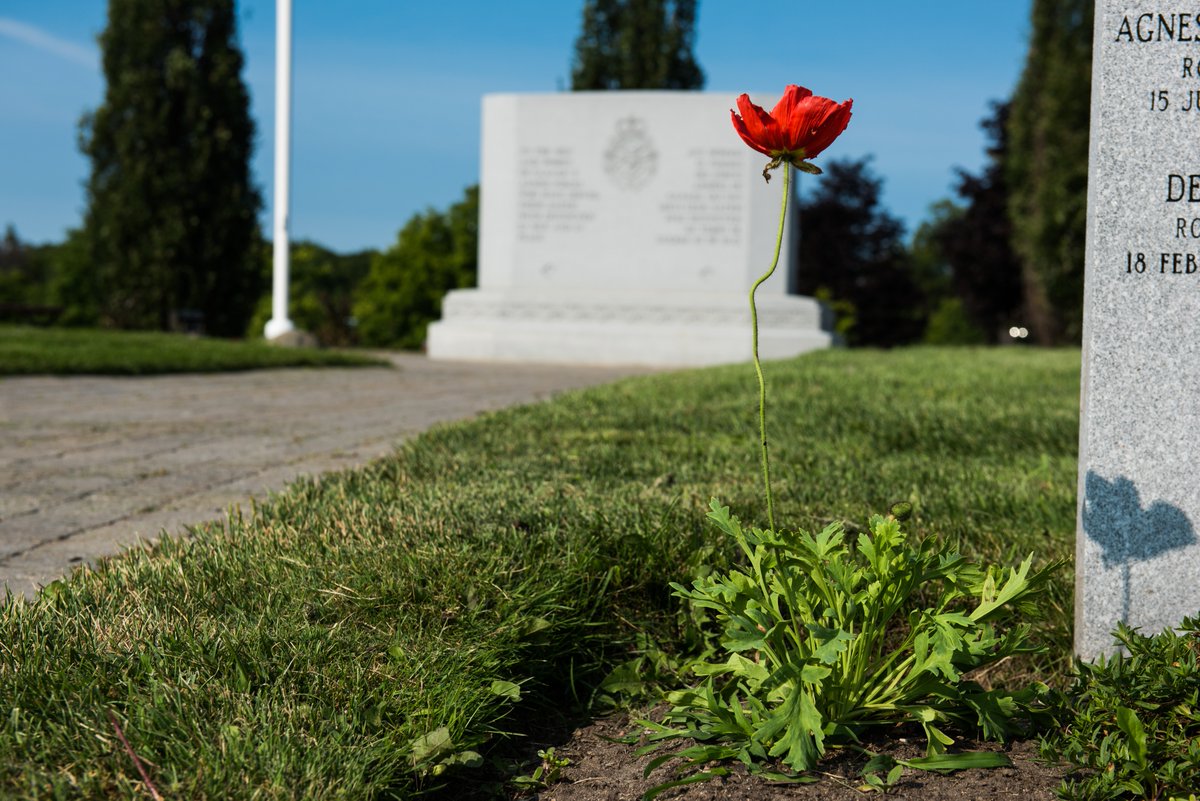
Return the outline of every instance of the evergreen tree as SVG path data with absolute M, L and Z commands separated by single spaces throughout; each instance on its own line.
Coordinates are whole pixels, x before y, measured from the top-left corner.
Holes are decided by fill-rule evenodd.
M 243 58 L 237 44 L 234 0 L 109 0 L 108 24 L 100 39 L 107 88 L 102 106 L 82 121 L 81 147 L 92 163 L 84 230 L 89 254 L 89 274 L 75 277 L 97 297 L 99 321 L 115 327 L 167 329 L 180 310 L 202 311 L 207 331 L 217 335 L 240 336 L 259 291 L 255 249 L 260 198 L 250 179 L 249 163 L 253 138 L 247 91 L 241 77 Z
M 1076 342 L 1081 338 L 1090 101 L 1091 60 L 1094 8 L 1093 0 L 1033 0 L 1031 38 L 1024 70 L 1013 99 L 1009 127 L 1010 141 L 1006 159 L 1007 180 L 1011 190 L 1009 210 L 1013 225 L 1013 246 L 1022 263 L 1026 305 L 1034 338 L 1045 344 Z
M 800 293 L 828 301 L 839 316 L 838 330 L 850 345 L 893 346 L 918 340 L 925 326 L 925 299 L 913 276 L 912 266 L 903 244 L 904 224 L 881 207 L 882 180 L 871 174 L 868 158 L 856 160 L 843 159 L 827 162 L 814 195 L 802 203 L 799 218 L 800 239 L 796 286 Z
M 576 43 L 572 77 L 572 90 L 661 89 L 701 89 L 704 84 L 704 75 L 693 54 L 697 0 L 588 0 L 584 5 L 582 31 Z
M 987 342 L 994 344 L 1002 340 L 1005 331 L 1015 323 L 1024 323 L 1024 303 L 1021 265 L 1011 247 L 1012 227 L 1008 214 L 1010 193 L 1005 174 L 1005 157 L 1009 150 L 1007 127 L 1009 103 L 994 103 L 991 115 L 981 123 L 988 137 L 988 162 L 980 175 L 973 175 L 960 168 L 957 192 L 967 205 L 961 214 L 945 220 L 936 233 L 937 244 L 951 270 L 954 289 L 970 321 L 982 331 Z

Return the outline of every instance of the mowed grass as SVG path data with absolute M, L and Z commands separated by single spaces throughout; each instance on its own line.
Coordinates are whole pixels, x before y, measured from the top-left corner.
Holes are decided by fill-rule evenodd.
M 718 496 L 744 519 L 762 523 L 754 369 L 744 365 L 634 379 L 430 431 L 370 468 L 295 486 L 272 503 L 147 551 L 136 551 L 53 586 L 35 602 L 12 601 L 0 609 L 0 798 L 123 798 L 147 795 L 133 762 L 115 733 L 114 718 L 165 798 L 408 798 L 444 785 L 450 799 L 482 771 L 457 764 L 557 707 L 583 700 L 608 668 L 631 655 L 642 630 L 668 650 L 681 648 L 687 620 L 667 585 L 730 557 L 730 544 L 717 539 L 703 518 L 710 497 Z M 1014 349 L 985 350 L 829 351 L 766 366 L 778 522 L 813 529 L 836 517 L 857 524 L 901 498 L 915 501 L 914 531 L 957 540 L 972 556 L 1011 563 L 1033 551 L 1039 563 L 1073 554 L 1079 352 Z M 1069 666 L 1072 575 L 1064 570 L 1039 630 L 1051 653 L 1006 666 L 993 680 L 1062 679 Z
M 0 324 L 0 375 L 68 374 L 97 374 L 140 375 L 191 372 L 219 372 L 270 368 L 316 366 L 385 366 L 386 362 L 364 354 L 303 348 L 274 347 L 262 341 L 232 341 L 153 332 L 128 332 L 92 329 L 42 328 Z

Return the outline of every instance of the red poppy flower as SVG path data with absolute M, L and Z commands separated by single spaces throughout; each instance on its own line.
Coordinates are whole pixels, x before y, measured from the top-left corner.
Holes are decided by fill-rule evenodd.
M 746 93 L 737 98 L 738 112 L 731 111 L 732 122 L 736 131 L 749 146 L 773 159 L 764 172 L 787 162 L 806 172 L 821 173 L 819 168 L 807 162 L 828 147 L 846 128 L 851 116 L 852 99 L 839 103 L 824 97 L 816 96 L 804 87 L 789 84 L 777 105 L 769 114 L 762 108 L 752 103 Z

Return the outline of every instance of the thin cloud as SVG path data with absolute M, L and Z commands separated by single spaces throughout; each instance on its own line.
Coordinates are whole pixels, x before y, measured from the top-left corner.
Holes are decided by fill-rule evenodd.
M 99 56 L 96 49 L 57 37 L 34 26 L 10 18 L 0 17 L 0 36 L 7 37 L 56 56 L 82 65 L 97 71 L 99 64 Z

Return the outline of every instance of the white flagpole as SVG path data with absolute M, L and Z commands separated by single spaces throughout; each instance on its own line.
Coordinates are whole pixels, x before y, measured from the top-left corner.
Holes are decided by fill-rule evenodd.
M 291 69 L 292 27 L 291 0 L 276 0 L 275 162 L 274 167 L 273 284 L 272 317 L 265 325 L 264 334 L 268 340 L 294 330 L 294 326 L 288 315 L 289 256 L 290 148 L 291 100 L 292 88 Z

